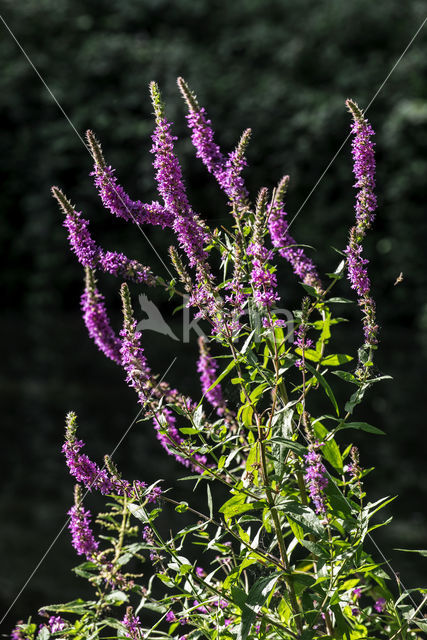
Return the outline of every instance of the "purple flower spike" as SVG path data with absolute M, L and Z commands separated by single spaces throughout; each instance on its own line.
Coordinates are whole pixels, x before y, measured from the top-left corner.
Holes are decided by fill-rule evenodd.
M 88 130 L 86 133 L 87 140 L 94 160 L 94 171 L 90 174 L 94 176 L 94 181 L 104 206 L 114 215 L 127 221 L 131 221 L 137 224 L 146 224 L 159 225 L 163 228 L 172 226 L 173 217 L 170 211 L 167 210 L 157 202 L 153 202 L 150 204 L 143 204 L 139 200 L 133 201 L 127 194 L 121 186 L 117 184 L 117 180 L 114 174 L 114 170 L 111 166 L 107 166 L 103 155 L 101 146 L 99 142 L 92 131 Z
M 49 619 L 48 625 L 51 632 L 52 633 L 56 633 L 63 630 L 64 629 L 68 626 L 67 622 L 60 616 L 51 616 Z
M 75 492 L 75 503 L 68 513 L 70 516 L 69 528 L 72 535 L 72 543 L 78 555 L 84 555 L 90 561 L 98 550 L 98 543 L 95 539 L 90 525 L 91 521 L 91 513 L 83 508 L 80 488 L 77 484 Z
M 190 265 L 194 267 L 206 261 L 206 254 L 203 248 L 206 238 L 206 233 L 197 217 L 192 210 L 188 201 L 179 162 L 174 152 L 174 142 L 177 138 L 171 134 L 171 125 L 164 116 L 160 95 L 156 83 L 151 83 L 150 87 L 156 116 L 156 127 L 152 137 L 153 143 L 151 151 L 155 157 L 153 165 L 157 171 L 156 176 L 159 191 L 164 201 L 165 206 L 173 215 L 173 227 L 181 247 L 185 252 L 189 260 Z
M 125 496 L 131 498 L 140 497 L 140 494 L 147 486 L 145 482 L 137 480 L 132 484 L 128 481 L 120 478 L 116 473 L 109 473 L 108 469 L 99 467 L 95 462 L 91 461 L 87 455 L 78 453 L 84 446 L 84 442 L 76 439 L 76 433 L 77 427 L 75 414 L 71 412 L 67 415 L 66 422 L 66 439 L 61 451 L 65 454 L 67 465 L 71 473 L 79 483 L 83 484 L 89 491 L 96 488 L 102 495 L 113 494 Z M 160 494 L 157 487 L 150 496 L 144 496 L 150 502 L 155 501 Z M 106 462 L 111 466 L 111 462 L 106 459 Z
M 356 225 L 351 229 L 349 243 L 345 251 L 347 258 L 348 277 L 352 287 L 357 293 L 359 298 L 358 303 L 362 309 L 365 340 L 365 344 L 370 347 L 375 346 L 378 342 L 377 336 L 379 328 L 376 323 L 375 304 L 370 294 L 371 286 L 367 271 L 368 260 L 362 257 L 362 242 L 367 230 L 371 227 L 375 217 L 374 213 L 377 203 L 374 191 L 375 185 L 375 167 L 374 144 L 370 139 L 374 132 L 370 124 L 364 117 L 357 104 L 348 99 L 346 103 L 353 116 L 354 121 L 351 130 L 354 135 L 352 144 L 353 170 L 356 180 L 354 187 L 358 189 L 356 200 Z
M 268 263 L 273 254 L 267 250 L 260 242 L 250 243 L 247 250 L 247 254 L 252 257 L 251 283 L 254 293 L 254 298 L 259 308 L 270 310 L 272 306 L 280 297 L 275 290 L 277 287 L 277 282 L 276 275 L 269 270 Z
M 288 261 L 296 275 L 301 279 L 303 283 L 315 287 L 319 292 L 321 289 L 321 283 L 316 269 L 313 263 L 305 254 L 304 250 L 297 246 L 296 242 L 289 232 L 288 226 L 287 215 L 284 209 L 283 200 L 289 180 L 289 176 L 284 176 L 277 187 L 276 199 L 271 208 L 268 223 L 269 232 L 273 246 L 277 249 L 280 255 Z
M 362 594 L 362 589 L 359 587 L 357 587 L 352 590 L 352 594 L 353 598 L 355 601 L 359 599 L 361 599 L 360 598 Z
M 105 272 L 116 276 L 120 276 L 138 283 L 144 283 L 150 285 L 154 285 L 156 281 L 149 267 L 145 267 L 135 260 L 131 260 L 121 253 L 102 250 L 94 241 L 89 231 L 89 222 L 81 216 L 81 213 L 76 211 L 71 203 L 57 187 L 53 187 L 52 192 L 65 215 L 64 225 L 68 230 L 68 238 L 72 249 L 82 266 L 92 269 L 98 267 Z
M 191 140 L 196 150 L 197 157 L 200 158 L 207 168 L 215 177 L 221 173 L 224 169 L 226 160 L 219 147 L 214 141 L 214 133 L 211 125 L 211 121 L 207 118 L 205 109 L 201 108 L 198 110 L 191 110 L 187 118 L 188 124 L 192 132 Z
M 211 357 L 205 340 L 202 335 L 198 340 L 200 355 L 197 365 L 197 370 L 200 375 L 201 384 L 203 393 L 212 406 L 216 409 L 217 414 L 220 416 L 225 415 L 226 407 L 222 392 L 221 385 L 218 384 L 210 390 L 209 389 L 216 379 L 218 366 L 214 358 Z
M 24 631 L 21 627 L 19 626 L 23 624 L 23 622 L 21 619 L 16 625 L 14 629 L 12 630 L 11 635 L 12 640 L 27 640 L 28 637 Z
M 384 610 L 386 605 L 386 601 L 385 598 L 380 598 L 375 602 L 374 607 L 374 608 L 378 613 L 382 613 Z
M 326 505 L 324 491 L 328 484 L 328 480 L 326 476 L 326 469 L 322 462 L 320 454 L 315 450 L 321 445 L 317 444 L 309 446 L 309 453 L 304 456 L 306 463 L 306 471 L 304 478 L 309 490 L 309 494 L 317 513 L 326 514 Z
M 84 322 L 88 330 L 90 336 L 94 341 L 98 348 L 109 358 L 120 365 L 121 363 L 121 342 L 119 338 L 112 329 L 106 310 L 104 297 L 99 291 L 96 286 L 96 281 L 93 272 L 87 267 L 86 274 L 86 283 L 85 290 L 81 298 L 81 304 Z
M 126 380 L 129 386 L 135 389 L 139 399 L 140 404 L 148 406 L 148 410 L 152 412 L 154 424 L 157 433 L 157 437 L 163 447 L 169 455 L 173 455 L 177 461 L 200 472 L 202 471 L 199 464 L 206 464 L 207 460 L 205 456 L 197 454 L 193 455 L 195 463 L 171 450 L 172 445 L 180 446 L 185 444 L 185 440 L 181 437 L 175 425 L 176 421 L 173 413 L 166 407 L 157 408 L 160 399 L 179 404 L 189 410 L 193 407 L 192 401 L 181 396 L 166 383 L 157 383 L 148 364 L 142 347 L 140 343 L 141 334 L 136 331 L 136 323 L 133 314 L 129 291 L 128 287 L 123 283 L 121 290 L 123 308 L 124 326 L 120 334 L 122 338 L 122 346 L 121 350 L 122 364 L 127 374 Z M 191 449 L 186 452 L 192 454 Z
M 139 617 L 134 615 L 131 607 L 129 607 L 122 621 L 122 623 L 126 629 L 125 636 L 133 640 L 142 640 L 143 636 Z

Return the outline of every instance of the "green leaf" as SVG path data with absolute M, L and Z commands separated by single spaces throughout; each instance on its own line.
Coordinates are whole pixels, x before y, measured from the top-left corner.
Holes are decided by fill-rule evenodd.
M 210 519 L 214 518 L 213 517 L 213 503 L 212 496 L 209 484 L 206 485 L 207 491 L 207 498 L 208 502 L 209 514 Z
M 323 375 L 318 371 L 315 370 L 312 366 L 305 362 L 307 368 L 313 375 L 318 381 L 325 391 L 326 394 L 334 407 L 337 414 L 339 417 L 339 410 L 337 402 L 330 386 Z
M 327 304 L 332 303 L 351 304 L 355 303 L 354 302 L 354 301 L 341 297 L 332 297 L 326 301 Z
M 285 514 L 287 518 L 291 518 L 295 522 L 302 527 L 304 531 L 311 533 L 317 536 L 322 537 L 325 533 L 324 527 L 317 516 L 312 509 L 295 501 L 285 501 L 279 505 L 281 509 Z
M 306 447 L 295 441 L 285 438 L 277 436 L 272 438 L 268 440 L 268 444 L 279 444 L 283 445 L 283 449 L 290 449 L 295 452 L 300 456 L 304 455 L 307 451 Z
M 110 603 L 114 605 L 118 606 L 128 601 L 128 597 L 124 592 L 117 590 L 116 591 L 112 591 L 112 592 L 105 596 L 105 600 Z
M 249 634 L 257 614 L 273 591 L 277 582 L 281 575 L 280 573 L 276 572 L 269 576 L 265 576 L 258 579 L 251 588 L 243 606 L 239 605 L 242 612 L 241 622 L 237 634 L 237 640 L 246 640 Z
M 343 461 L 340 450 L 334 439 L 325 440 L 328 433 L 328 431 L 321 422 L 316 422 L 313 427 L 316 435 L 320 441 L 324 441 L 325 443 L 321 448 L 321 453 L 332 466 L 340 472 L 342 472 L 343 466 Z
M 314 362 L 318 362 L 321 358 L 321 356 L 319 352 L 312 349 L 305 349 L 304 352 L 304 358 Z M 301 356 L 303 352 L 301 348 L 297 347 L 295 350 L 296 353 Z
M 220 383 L 228 374 L 234 367 L 237 363 L 234 359 L 228 365 L 213 383 L 205 392 L 204 396 L 205 395 Z
M 182 502 L 175 506 L 175 511 L 179 513 L 182 513 L 187 511 L 189 506 L 187 502 L 182 501 Z
M 350 362 L 354 358 L 346 354 L 333 354 L 323 358 L 321 362 L 322 366 L 338 366 Z
M 335 429 L 338 431 L 349 429 L 353 429 L 360 430 L 375 434 L 381 435 L 385 435 L 385 432 L 380 429 L 369 424 L 365 422 L 353 422 L 349 423 L 342 423 Z
M 286 516 L 290 527 L 295 537 L 298 541 L 301 544 L 304 538 L 304 531 L 302 527 L 296 522 L 287 516 Z
M 80 598 L 74 600 L 67 603 L 61 604 L 49 605 L 41 607 L 42 609 L 50 612 L 73 613 L 78 615 L 82 615 L 93 609 L 97 602 L 91 601 L 86 601 Z
M 416 553 L 424 557 L 427 557 L 427 550 L 421 550 L 407 549 L 397 548 L 396 551 L 408 552 L 412 553 Z
M 332 371 L 331 373 L 346 381 L 351 383 L 358 384 L 358 380 L 357 379 L 354 375 L 349 372 L 345 371 Z

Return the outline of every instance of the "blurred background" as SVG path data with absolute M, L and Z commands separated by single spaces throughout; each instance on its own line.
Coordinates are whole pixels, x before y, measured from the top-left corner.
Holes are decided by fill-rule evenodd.
M 286 207 L 291 217 L 299 208 L 348 133 L 350 120 L 344 102 L 350 96 L 365 108 L 424 19 L 426 2 L 415 0 L 386 2 L 326 0 L 237 0 L 95 0 L 1 0 L 1 13 L 81 135 L 90 126 L 101 140 L 107 159 L 132 197 L 147 201 L 156 198 L 150 149 L 153 121 L 148 92 L 149 80 L 158 80 L 179 140 L 177 146 L 194 208 L 215 225 L 227 223 L 227 205 L 203 166 L 195 159 L 186 128 L 185 109 L 176 86 L 176 76 L 183 75 L 208 110 L 223 149 L 232 150 L 244 128 L 253 127 L 246 177 L 253 194 L 263 185 L 273 186 L 287 172 L 292 178 Z M 80 435 L 88 444 L 88 454 L 99 459 L 114 446 L 137 412 L 136 396 L 126 388 L 121 372 L 101 355 L 87 337 L 78 309 L 83 273 L 69 249 L 61 217 L 48 189 L 57 183 L 91 222 L 93 233 L 104 248 L 122 250 L 166 277 L 166 270 L 137 228 L 106 215 L 92 185 L 88 153 L 5 28 L 0 23 L 0 166 L 1 170 L 0 217 L 2 276 L 2 426 L 0 510 L 0 615 L 5 612 L 63 524 L 72 502 L 72 483 L 61 453 L 65 413 L 73 408 L 79 415 Z M 376 133 L 379 206 L 377 220 L 366 247 L 383 336 L 376 366 L 395 380 L 379 384 L 355 415 L 387 431 L 387 437 L 344 433 L 360 446 L 362 465 L 377 467 L 367 483 L 371 497 L 399 494 L 390 511 L 395 517 L 391 526 L 375 533 L 375 538 L 407 586 L 426 585 L 425 559 L 394 551 L 395 547 L 425 548 L 427 544 L 425 425 L 426 410 L 427 286 L 425 179 L 427 174 L 427 31 L 424 27 L 368 111 Z M 322 272 L 335 269 L 339 258 L 331 247 L 344 248 L 353 218 L 354 195 L 350 146 L 348 142 L 297 218 L 292 230 L 297 240 L 315 247 L 314 259 Z M 87 592 L 84 582 L 69 571 L 77 563 L 67 531 L 61 535 L 4 622 L 4 632 L 45 604 L 69 600 Z M 148 424 L 135 425 L 115 456 L 125 477 L 151 480 L 176 474 L 176 465 L 164 456 Z M 195 335 L 187 345 L 151 332 L 145 346 L 156 371 L 162 374 L 175 354 L 179 357 L 167 378 L 195 397 L 200 393 L 194 363 L 197 351 Z M 283 307 L 298 308 L 301 293 L 285 265 L 279 273 Z M 117 280 L 103 277 L 99 282 L 118 327 L 120 323 Z M 172 237 L 156 228 L 145 230 L 163 260 Z M 355 321 L 352 345 L 361 341 L 360 325 Z M 350 296 L 349 285 L 344 281 L 340 293 Z M 173 330 L 183 335 L 178 315 Z M 94 510 L 99 505 L 93 496 L 87 504 Z M 172 306 L 163 304 L 160 309 L 168 315 Z M 135 304 L 141 290 L 133 288 Z M 349 316 L 359 318 L 356 305 Z M 403 282 L 393 286 L 402 271 Z

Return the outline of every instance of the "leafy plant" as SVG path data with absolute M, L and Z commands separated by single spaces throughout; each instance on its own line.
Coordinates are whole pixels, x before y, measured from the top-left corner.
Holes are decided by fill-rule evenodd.
M 46 640 L 51 636 L 84 638 L 109 637 L 195 639 L 316 638 L 417 638 L 427 627 L 421 612 L 426 599 L 415 601 L 413 593 L 392 582 L 385 562 L 366 551 L 371 531 L 385 524 L 375 517 L 393 498 L 369 502 L 362 483 L 369 470 L 362 467 L 356 446 L 338 442 L 338 432 L 354 429 L 381 435 L 380 429 L 352 417 L 369 388 L 388 377 L 378 373 L 373 362 L 379 333 L 362 241 L 373 222 L 376 205 L 373 130 L 354 101 L 346 101 L 352 117 L 354 171 L 357 183 L 356 220 L 339 266 L 322 281 L 305 248 L 293 239 L 283 203 L 290 178 L 286 175 L 271 193 L 263 187 L 252 205 L 242 174 L 250 131 L 245 130 L 235 150 L 225 155 L 215 142 L 211 122 L 182 77 L 177 82 L 189 109 L 188 122 L 195 151 L 224 192 L 230 212 L 230 229 L 210 229 L 189 203 L 169 121 L 156 83 L 150 86 L 156 121 L 152 150 L 158 190 L 163 202 L 142 203 L 129 197 L 118 183 L 93 132 L 86 133 L 94 161 L 93 176 L 104 206 L 117 216 L 140 225 L 149 223 L 174 230 L 178 244 L 169 253 L 178 277 L 167 283 L 137 261 L 98 246 L 89 231 L 89 224 L 56 186 L 51 189 L 65 216 L 71 247 L 87 273 L 82 303 L 84 321 L 98 348 L 125 371 L 126 381 L 137 392 L 143 419 L 152 421 L 162 447 L 187 469 L 183 480 L 206 486 L 206 506 L 204 513 L 179 499 L 159 481 L 148 486 L 144 480 L 126 481 L 107 455 L 102 467 L 81 452 L 85 443 L 77 438 L 77 416 L 68 413 L 64 452 L 70 472 L 76 480 L 75 503 L 69 513 L 73 545 L 85 561 L 74 570 L 93 585 L 94 599 L 42 607 L 48 621 L 37 629 L 33 622 L 16 626 L 12 637 Z M 209 329 L 199 340 L 200 356 L 198 363 L 203 396 L 199 403 L 184 395 L 151 370 L 141 344 L 127 283 L 121 285 L 124 323 L 119 335 L 114 332 L 95 276 L 99 270 L 150 287 L 162 287 L 168 295 L 179 297 Z M 334 329 L 345 319 L 334 316 L 335 305 L 349 302 L 331 293 L 346 271 L 362 311 L 363 343 L 356 354 L 334 353 Z M 300 307 L 284 320 L 279 315 L 275 257 L 286 259 L 305 290 Z M 83 487 L 108 496 L 107 510 L 96 518 L 105 533 L 95 536 L 89 511 L 83 506 Z M 170 508 L 183 515 L 184 525 L 172 533 L 163 521 Z M 338 385 L 349 390 L 343 407 L 334 391 Z M 229 492 L 226 501 L 219 505 L 217 485 Z M 152 571 L 147 581 L 140 565 L 148 560 Z M 237 390 L 238 401 L 233 403 L 230 390 Z

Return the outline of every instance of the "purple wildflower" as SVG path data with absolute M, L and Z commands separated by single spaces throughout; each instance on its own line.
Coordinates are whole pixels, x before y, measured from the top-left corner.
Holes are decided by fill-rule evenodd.
M 78 484 L 75 491 L 75 503 L 68 513 L 70 516 L 69 528 L 72 535 L 72 543 L 78 555 L 84 555 L 90 561 L 98 550 L 98 543 L 95 539 L 90 525 L 91 521 L 91 513 L 83 508 L 81 494 Z
M 362 589 L 359 587 L 357 587 L 352 590 L 352 594 L 353 598 L 355 601 L 359 599 L 361 599 L 360 598 L 362 594 Z
M 173 611 L 171 610 L 167 612 L 165 619 L 168 623 L 171 623 L 176 621 L 176 617 Z
M 211 124 L 211 120 L 207 118 L 206 110 L 203 108 L 191 110 L 186 117 L 190 128 L 192 132 L 191 140 L 196 150 L 196 156 L 202 160 L 209 172 L 216 176 L 223 171 L 226 160 L 219 147 L 214 141 L 214 133 Z
M 24 630 L 22 629 L 20 625 L 22 625 L 24 621 L 20 620 L 16 625 L 13 630 L 12 629 L 11 636 L 12 640 L 27 640 L 28 637 Z
M 89 490 L 95 489 L 104 495 L 114 493 L 118 495 L 125 495 L 130 498 L 138 497 L 140 492 L 144 490 L 147 486 L 145 482 L 137 480 L 132 485 L 130 482 L 119 477 L 115 474 L 110 474 L 107 469 L 99 467 L 95 462 L 91 461 L 87 455 L 78 453 L 84 446 L 84 442 L 76 439 L 76 415 L 71 411 L 67 416 L 66 439 L 62 449 L 65 455 L 67 465 L 71 473 L 79 483 L 81 483 Z M 159 488 L 157 486 L 154 495 L 155 500 L 159 495 Z M 149 501 L 153 501 L 151 495 L 145 498 Z
M 62 617 L 58 616 L 51 616 L 49 619 L 48 625 L 50 629 L 51 633 L 57 633 L 57 632 L 61 631 L 67 627 L 67 623 Z
M 259 308 L 271 309 L 272 305 L 280 298 L 275 290 L 277 287 L 277 282 L 276 275 L 269 270 L 268 261 L 271 260 L 272 253 L 265 248 L 260 242 L 253 242 L 248 247 L 247 254 L 252 257 L 251 284 L 254 291 L 254 298 Z
M 135 223 L 139 225 L 147 223 L 155 225 L 159 225 L 163 228 L 172 226 L 172 214 L 163 207 L 157 202 L 153 202 L 149 205 L 131 199 L 120 185 L 118 185 L 112 167 L 106 165 L 101 146 L 99 142 L 92 131 L 88 130 L 86 133 L 87 140 L 91 150 L 94 161 L 94 171 L 90 174 L 95 176 L 95 183 L 104 206 L 112 212 L 116 216 Z
M 247 163 L 244 153 L 246 147 L 249 141 L 251 133 L 251 129 L 246 129 L 243 133 L 239 142 L 235 150 L 230 153 L 226 161 L 224 169 L 215 176 L 219 184 L 229 198 L 231 203 L 241 212 L 248 206 L 248 199 L 249 195 L 245 185 L 244 180 L 241 174 Z
M 178 446 L 185 445 L 185 441 L 180 435 L 176 427 L 176 419 L 172 412 L 166 407 L 158 408 L 156 400 L 164 399 L 179 404 L 189 410 L 192 406 L 191 400 L 182 398 L 175 390 L 171 390 L 167 383 L 157 384 L 145 357 L 144 351 L 140 343 L 141 334 L 136 331 L 136 321 L 134 320 L 128 287 L 123 283 L 121 291 L 123 305 L 124 327 L 120 333 L 122 340 L 121 354 L 123 367 L 127 375 L 126 380 L 129 386 L 134 388 L 142 405 L 147 405 L 152 412 L 154 424 L 158 439 L 169 455 L 173 455 L 177 460 L 186 466 L 191 466 L 194 470 L 201 471 L 200 467 L 197 463 L 206 464 L 206 456 L 194 454 L 194 462 L 187 458 L 172 451 L 171 446 Z M 192 450 L 187 453 L 192 454 Z
M 143 636 L 139 617 L 134 615 L 131 607 L 129 607 L 122 621 L 122 623 L 126 629 L 125 636 L 134 640 L 142 640 Z
M 370 294 L 371 286 L 366 265 L 370 262 L 362 256 L 362 242 L 367 230 L 371 227 L 375 217 L 374 212 L 377 205 L 375 193 L 375 167 L 374 144 L 370 139 L 374 132 L 371 126 L 359 108 L 354 102 L 347 100 L 346 104 L 353 116 L 353 122 L 351 130 L 354 135 L 352 144 L 353 170 L 356 180 L 354 187 L 358 189 L 356 200 L 356 225 L 351 229 L 349 243 L 345 251 L 347 258 L 348 277 L 352 287 L 357 293 L 359 297 L 358 303 L 362 309 L 365 340 L 366 345 L 373 347 L 378 343 L 378 327 L 375 316 L 375 304 Z
M 374 605 L 374 609 L 379 613 L 382 613 L 384 610 L 386 605 L 386 601 L 385 598 L 381 598 L 377 599 Z
M 206 575 L 206 574 L 205 570 L 201 567 L 196 567 L 195 571 L 196 575 L 200 578 L 204 578 Z
M 100 169 L 96 164 L 94 170 L 91 174 L 94 176 L 94 181 L 104 206 L 114 215 L 127 221 L 131 221 L 138 225 L 145 224 L 158 225 L 163 228 L 172 226 L 173 218 L 172 213 L 155 201 L 150 204 L 144 204 L 139 200 L 133 201 L 118 183 L 114 173 L 114 169 L 110 166 Z
M 326 513 L 326 507 L 324 491 L 328 484 L 328 480 L 326 476 L 326 469 L 322 462 L 321 455 L 315 450 L 320 446 L 318 443 L 314 445 L 309 445 L 309 453 L 304 456 L 306 463 L 306 472 L 304 476 L 304 479 L 308 487 L 310 497 L 316 509 L 316 513 Z
M 193 606 L 197 608 L 197 610 L 201 612 L 206 614 L 209 613 L 209 609 L 203 605 L 200 604 L 198 600 L 194 600 L 193 605 Z
M 68 238 L 72 249 L 81 265 L 91 269 L 98 267 L 105 272 L 116 276 L 120 276 L 138 283 L 152 285 L 156 282 L 150 268 L 142 265 L 137 260 L 131 260 L 122 253 L 105 251 L 96 244 L 89 231 L 89 221 L 82 217 L 81 212 L 77 212 L 71 203 L 57 187 L 52 187 L 52 193 L 57 200 L 65 216 L 64 225 L 68 231 Z
M 207 344 L 205 339 L 201 336 L 198 341 L 200 354 L 197 365 L 197 371 L 199 371 L 202 390 L 203 393 L 212 406 L 216 409 L 217 414 L 220 416 L 224 415 L 225 411 L 225 403 L 222 392 L 221 385 L 218 384 L 210 390 L 210 388 L 217 378 L 217 372 L 218 366 L 214 358 L 211 357 Z
M 356 617 L 359 615 L 360 615 L 360 610 L 357 608 L 355 607 L 351 609 L 352 615 Z
M 88 267 L 86 270 L 86 281 L 85 290 L 81 297 L 81 306 L 83 313 L 83 319 L 90 336 L 94 341 L 98 348 L 109 358 L 118 364 L 121 364 L 121 356 L 120 352 L 121 344 L 120 338 L 116 335 L 111 326 L 105 306 L 105 301 L 104 297 L 99 291 L 96 286 L 96 281 L 93 273 Z
M 282 203 L 276 201 L 271 208 L 268 224 L 271 240 L 273 245 L 278 251 L 280 255 L 288 261 L 296 275 L 301 279 L 303 283 L 312 286 L 318 290 L 321 290 L 321 283 L 316 269 L 313 263 L 305 254 L 304 250 L 300 247 L 298 247 L 296 242 L 289 232 L 285 212 Z
M 212 173 L 232 203 L 239 209 L 248 206 L 248 194 L 241 173 L 247 163 L 243 153 L 251 135 L 249 129 L 244 132 L 237 148 L 226 157 L 221 151 L 220 147 L 214 142 L 214 133 L 211 123 L 206 114 L 206 110 L 198 105 L 196 98 L 182 78 L 178 78 L 178 85 L 189 107 L 189 113 L 187 117 L 188 125 L 192 132 L 191 138 L 198 158 L 200 158 L 210 173 Z
M 195 266 L 206 260 L 206 254 L 203 248 L 206 237 L 206 233 L 191 208 L 187 197 L 179 162 L 174 152 L 174 142 L 177 138 L 171 134 L 171 124 L 164 117 L 159 91 L 154 82 L 150 85 L 156 117 L 156 127 L 152 137 L 153 143 L 151 151 L 155 157 L 153 165 L 157 171 L 156 176 L 159 192 L 163 199 L 166 209 L 170 211 L 173 217 L 173 228 L 178 238 L 179 243 L 187 255 L 191 266 Z

